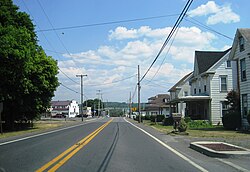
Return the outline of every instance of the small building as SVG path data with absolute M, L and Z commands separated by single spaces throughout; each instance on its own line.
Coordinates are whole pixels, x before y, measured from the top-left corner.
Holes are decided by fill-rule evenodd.
M 243 29 L 237 29 L 234 39 L 231 52 L 229 58 L 229 59 L 237 62 L 237 76 L 235 80 L 234 81 L 237 85 L 237 91 L 238 91 L 240 95 L 241 113 L 242 123 L 242 127 L 246 129 L 250 127 L 249 123 L 247 121 L 247 116 L 250 112 L 250 28 L 247 28 Z
M 186 103 L 182 100 L 183 98 L 191 95 L 190 90 L 189 79 L 192 77 L 193 73 L 192 71 L 191 73 L 190 73 L 186 75 L 176 83 L 173 87 L 168 90 L 170 93 L 170 105 L 172 110 L 171 113 L 178 113 L 182 114 L 182 118 L 183 117 L 185 116 L 187 111 L 186 107 Z
M 157 95 L 148 99 L 148 103 L 146 103 L 145 108 L 146 115 L 164 115 L 166 117 L 170 116 L 170 104 L 169 106 L 170 96 L 167 94 L 159 94 Z
M 59 101 L 51 101 L 51 115 L 52 117 L 56 115 L 61 115 L 65 117 L 66 116 L 70 118 L 73 117 L 77 117 L 75 116 L 79 115 L 79 107 L 78 103 L 74 100 L 68 101 L 70 100 L 65 101 L 61 101 L 57 100 Z

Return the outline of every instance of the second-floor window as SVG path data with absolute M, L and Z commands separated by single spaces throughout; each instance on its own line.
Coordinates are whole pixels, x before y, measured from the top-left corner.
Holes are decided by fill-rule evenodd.
M 242 112 L 243 118 L 246 118 L 247 117 L 248 109 L 247 95 L 248 94 L 242 94 Z
M 226 63 L 226 67 L 229 68 L 231 68 L 231 61 L 229 59 Z
M 246 67 L 245 58 L 241 60 L 240 61 L 240 65 L 241 77 L 241 81 L 246 81 L 247 80 L 246 73 Z
M 206 85 L 204 85 L 204 92 L 208 91 L 207 90 Z
M 227 90 L 227 76 L 220 76 L 220 91 L 222 92 L 226 92 Z
M 244 51 L 244 39 L 241 35 L 239 38 L 239 44 L 240 52 L 243 51 Z
M 194 94 L 196 94 L 196 88 L 194 88 Z

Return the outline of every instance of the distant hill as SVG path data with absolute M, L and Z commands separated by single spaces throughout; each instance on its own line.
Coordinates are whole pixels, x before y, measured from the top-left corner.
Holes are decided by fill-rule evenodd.
M 128 108 L 129 104 L 128 106 L 128 103 L 124 102 L 104 102 L 105 106 L 105 107 L 112 108 L 123 109 L 126 108 L 124 109 Z M 133 102 L 132 107 L 137 107 L 138 105 L 138 103 L 134 103 Z M 145 103 L 141 103 L 141 108 L 143 109 L 145 107 Z

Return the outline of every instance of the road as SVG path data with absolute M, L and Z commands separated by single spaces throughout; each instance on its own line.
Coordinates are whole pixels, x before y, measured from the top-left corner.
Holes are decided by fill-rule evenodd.
M 82 171 L 98 172 L 107 171 L 119 172 L 126 171 L 146 171 L 150 172 L 155 171 L 188 171 L 192 172 L 199 171 L 238 171 L 228 166 L 217 160 L 209 158 L 198 159 L 197 161 L 190 160 L 185 153 L 180 153 L 159 140 L 145 131 L 134 126 L 123 118 L 105 118 L 68 129 L 31 138 L 6 144 L 0 144 L 0 171 L 13 172 L 18 171 L 22 172 L 37 171 L 60 171 L 64 172 L 75 171 L 73 172 Z M 202 165 L 206 162 L 205 169 Z

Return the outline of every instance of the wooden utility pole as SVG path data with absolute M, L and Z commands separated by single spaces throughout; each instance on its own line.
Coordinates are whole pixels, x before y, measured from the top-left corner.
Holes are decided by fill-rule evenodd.
M 80 74 L 82 75 L 76 75 L 76 77 L 81 77 L 81 102 L 80 111 L 82 120 L 83 122 L 83 76 L 88 76 L 86 74 L 84 75 Z
M 140 124 L 141 120 L 141 112 L 140 107 L 141 109 L 140 104 L 140 88 L 141 90 L 140 81 L 140 67 L 138 64 L 138 110 L 139 120 L 138 121 Z

